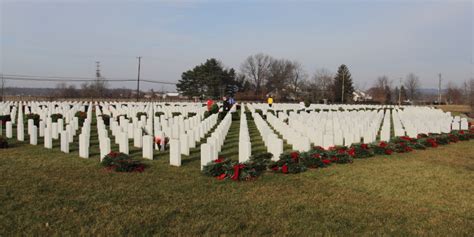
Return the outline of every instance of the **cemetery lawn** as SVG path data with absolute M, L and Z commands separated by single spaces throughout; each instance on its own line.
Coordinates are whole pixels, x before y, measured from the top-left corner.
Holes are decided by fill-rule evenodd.
M 360 160 L 348 165 L 334 165 L 328 168 L 312 170 L 296 175 L 273 174 L 268 172 L 255 181 L 247 182 L 220 181 L 200 174 L 199 167 L 199 158 L 188 157 L 181 167 L 170 167 L 166 156 L 160 156 L 157 160 L 145 162 L 151 166 L 143 173 L 124 174 L 105 172 L 96 159 L 80 159 L 76 154 L 62 154 L 58 148 L 49 151 L 40 145 L 34 146 L 11 141 L 14 147 L 0 152 L 0 236 L 23 235 L 187 235 L 315 235 L 330 234 L 351 236 L 355 234 L 374 235 L 466 235 L 474 234 L 474 141 L 462 142 L 429 150 Z
M 441 109 L 445 112 L 451 112 L 453 116 L 458 116 L 462 114 L 464 114 L 471 113 L 472 111 L 470 106 L 468 105 L 438 105 L 434 107 Z

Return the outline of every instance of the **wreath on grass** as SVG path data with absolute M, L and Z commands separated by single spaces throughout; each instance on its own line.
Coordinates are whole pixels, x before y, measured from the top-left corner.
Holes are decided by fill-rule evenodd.
M 118 152 L 111 152 L 105 156 L 102 161 L 101 164 L 106 167 L 107 170 L 118 172 L 143 172 L 146 167 L 144 164 L 143 164 L 138 160 L 133 159 L 128 155 L 124 153 Z
M 246 162 L 242 163 L 221 157 L 208 163 L 208 164 L 203 167 L 203 173 L 208 176 L 215 177 L 219 180 L 230 179 L 236 181 L 247 181 L 256 179 L 259 176 L 266 170 L 272 156 L 272 153 L 264 153 L 264 154 L 253 156 Z
M 381 141 L 368 144 L 360 143 L 353 144 L 349 147 L 343 146 L 336 146 L 325 149 L 319 146 L 313 147 L 310 151 L 304 152 L 299 152 L 295 151 L 282 153 L 278 161 L 271 161 L 272 153 L 266 153 L 251 157 L 249 161 L 242 163 L 221 157 L 209 163 L 202 168 L 205 175 L 215 177 L 220 180 L 231 179 L 236 181 L 253 180 L 267 171 L 271 171 L 276 173 L 291 174 L 301 173 L 309 169 L 329 167 L 332 164 L 348 164 L 353 162 L 353 159 L 360 159 L 372 157 L 376 155 L 390 155 L 394 152 L 401 153 L 406 153 L 415 150 L 422 150 L 428 147 L 433 148 L 462 140 L 474 139 L 474 129 L 467 131 L 454 131 L 448 134 L 421 134 L 416 138 L 412 138 L 405 136 L 393 138 L 390 142 Z

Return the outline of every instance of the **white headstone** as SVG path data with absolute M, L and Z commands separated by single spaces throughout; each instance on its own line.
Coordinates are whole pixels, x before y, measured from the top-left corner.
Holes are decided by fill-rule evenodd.
M 170 165 L 175 166 L 181 166 L 181 156 L 180 145 L 180 141 L 176 139 L 171 139 L 170 142 Z
M 153 160 L 153 146 L 154 140 L 153 142 L 153 137 L 148 135 L 144 135 L 146 136 L 143 136 L 143 158 Z
M 87 134 L 80 134 L 79 137 L 79 156 L 82 158 L 89 158 L 89 144 L 88 139 L 86 135 Z
M 67 131 L 61 131 L 60 136 L 61 147 L 61 151 L 65 153 L 69 153 L 69 136 Z
M 30 144 L 33 145 L 37 145 L 37 139 L 38 131 L 37 127 L 33 125 L 30 132 L 31 132 L 30 135 Z
M 20 141 L 24 141 L 24 124 L 19 122 L 17 125 L 17 140 Z
M 12 122 L 11 121 L 7 121 L 6 124 L 6 137 L 8 138 L 12 138 L 13 136 L 12 126 Z
M 212 160 L 211 155 L 212 157 L 212 148 L 210 144 L 205 143 L 200 146 L 201 154 L 201 170 L 202 170 L 204 166 Z

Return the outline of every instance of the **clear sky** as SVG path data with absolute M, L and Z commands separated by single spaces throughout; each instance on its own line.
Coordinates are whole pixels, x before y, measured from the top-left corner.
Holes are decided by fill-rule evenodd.
M 473 76 L 473 40 L 474 24 L 473 1 L 467 0 L 387 0 L 267 1 L 263 0 L 247 1 L 210 0 L 206 1 L 84 0 L 1 0 L 1 62 L 0 71 L 6 74 L 95 77 L 95 61 L 101 61 L 102 75 L 109 78 L 137 78 L 137 56 L 142 56 L 142 79 L 176 82 L 183 72 L 212 57 L 221 60 L 225 66 L 238 68 L 247 56 L 261 52 L 277 58 L 284 58 L 300 61 L 309 75 L 319 68 L 327 68 L 334 72 L 340 64 L 348 65 L 356 85 L 361 88 L 368 88 L 378 76 L 385 75 L 395 81 L 411 72 L 419 75 L 423 88 L 437 88 L 437 73 L 442 73 L 445 82 L 451 81 L 460 84 Z M 54 83 L 8 82 L 6 86 L 45 87 L 54 87 Z M 112 87 L 134 87 L 134 83 L 112 83 Z M 161 90 L 163 86 L 144 84 L 143 88 Z M 164 87 L 173 91 L 175 87 Z

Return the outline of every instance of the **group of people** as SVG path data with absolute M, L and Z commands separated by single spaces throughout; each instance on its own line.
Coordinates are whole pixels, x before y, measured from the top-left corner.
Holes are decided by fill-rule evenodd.
M 232 97 L 224 97 L 222 98 L 223 106 L 223 110 L 225 111 L 229 111 L 231 108 L 236 102 L 234 98 Z M 212 107 L 212 106 L 215 102 L 210 97 L 207 101 L 207 105 L 208 111 L 210 111 Z
M 224 111 L 229 111 L 231 108 L 236 102 L 234 98 L 229 96 L 230 97 L 224 97 L 222 98 L 223 106 Z M 210 111 L 212 107 L 212 105 L 216 102 L 210 98 L 206 101 L 208 111 Z M 268 107 L 272 107 L 273 102 L 273 98 L 270 94 L 267 99 L 267 104 L 270 106 Z

